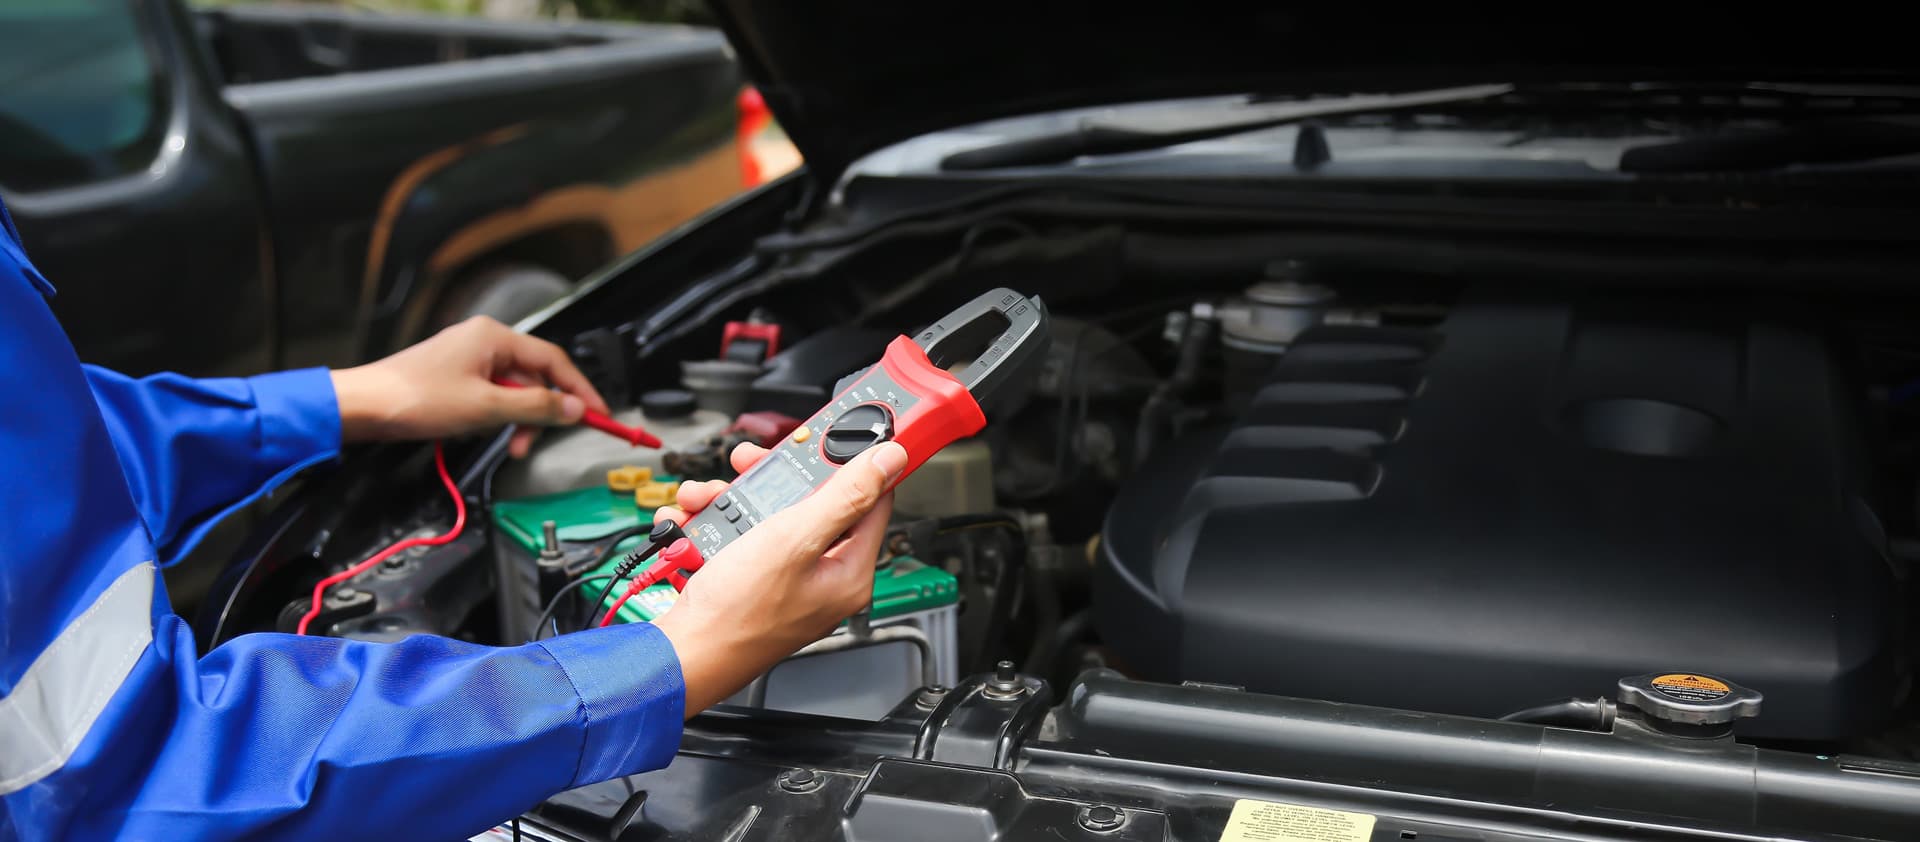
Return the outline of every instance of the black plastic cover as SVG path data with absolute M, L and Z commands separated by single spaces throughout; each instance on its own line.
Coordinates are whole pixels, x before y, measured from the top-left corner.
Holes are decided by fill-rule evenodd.
M 1782 839 L 1913 840 L 1920 823 L 1920 764 L 1759 748 L 1732 740 L 1677 737 L 1647 727 L 1630 710 L 1598 730 L 1488 720 L 1255 694 L 1216 687 L 1151 684 L 1126 680 L 1104 670 L 1084 672 L 1049 709 L 1051 691 L 1029 676 L 1017 697 L 993 692 L 994 675 L 971 676 L 949 689 L 911 694 L 878 722 L 718 706 L 688 722 L 678 757 L 667 768 L 568 790 L 545 802 L 526 822 L 529 838 L 684 840 L 911 840 L 1097 842 L 1290 838 L 1510 842 L 1576 838 L 1590 842 L 1777 842 Z M 1242 805 L 1295 813 L 1292 827 L 1233 820 Z M 1342 834 L 1356 819 L 1372 831 Z
M 780 412 L 795 418 L 808 418 L 837 393 L 836 384 L 840 379 L 878 361 L 897 332 L 850 327 L 822 330 L 783 350 L 769 361 L 765 373 L 755 380 L 750 391 L 748 410 Z
M 1764 715 L 1740 727 L 1750 735 L 1823 740 L 1861 734 L 1881 724 L 1904 691 L 1895 576 L 1865 501 L 1861 440 L 1836 361 L 1814 332 L 1765 316 L 1652 309 L 1618 301 L 1568 305 L 1481 294 L 1461 304 L 1433 332 L 1333 325 L 1303 334 L 1232 428 L 1188 436 L 1162 448 L 1118 498 L 1107 518 L 1095 594 L 1098 629 L 1128 668 L 1158 679 L 1218 682 L 1294 696 L 1490 717 L 1558 698 L 1607 695 L 1621 676 L 1678 670 L 1717 673 L 1766 694 Z

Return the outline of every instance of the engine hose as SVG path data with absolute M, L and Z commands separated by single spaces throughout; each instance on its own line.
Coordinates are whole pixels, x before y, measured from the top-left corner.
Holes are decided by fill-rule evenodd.
M 1615 708 L 1612 702 L 1604 698 L 1589 699 L 1570 698 L 1513 712 L 1499 718 L 1504 721 L 1520 722 L 1601 732 L 1611 732 L 1615 716 Z
M 1085 635 L 1090 628 L 1092 616 L 1090 610 L 1083 608 L 1070 615 L 1055 628 L 1038 633 L 1033 647 L 1023 668 L 1026 673 L 1052 680 L 1058 670 L 1058 659 L 1074 641 Z
M 1040 671 L 1044 664 L 1039 658 L 1046 656 L 1047 641 L 1061 627 L 1062 607 L 1058 587 L 1050 564 L 1038 563 L 1029 557 L 1026 569 L 1030 598 L 1033 609 L 1033 626 L 1034 643 L 1022 665 L 1027 672 L 1050 678 L 1050 673 Z
M 1011 618 L 1013 604 L 1013 592 L 1023 580 L 1027 559 L 1026 534 L 1020 522 L 1005 514 L 972 514 L 946 517 L 937 520 L 936 533 L 941 534 L 992 528 L 1002 530 L 1009 538 L 1010 548 L 995 572 L 993 603 L 990 607 L 990 618 L 978 643 L 964 667 L 969 672 L 988 669 L 996 658 L 987 653 L 994 635 L 1003 632 Z
M 1212 308 L 1204 304 L 1196 304 L 1182 330 L 1176 364 L 1172 375 L 1155 389 L 1143 406 L 1135 437 L 1134 466 L 1138 466 L 1146 461 L 1178 400 L 1190 390 L 1198 378 L 1199 370 L 1212 336 L 1213 319 Z
M 1024 541 L 1025 531 L 1023 525 L 1011 515 L 995 513 L 978 513 L 949 516 L 940 518 L 936 521 L 936 530 L 942 534 L 971 529 L 995 527 L 1003 529 L 1018 540 Z

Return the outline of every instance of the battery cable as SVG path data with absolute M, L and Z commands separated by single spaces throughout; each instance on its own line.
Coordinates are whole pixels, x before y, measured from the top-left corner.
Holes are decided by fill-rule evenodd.
M 536 642 L 544 636 L 546 627 L 550 621 L 554 623 L 556 636 L 559 632 L 556 613 L 560 605 L 569 594 L 593 582 L 608 581 L 606 589 L 609 592 L 617 581 L 616 574 L 602 574 L 596 575 L 584 576 L 569 583 L 560 589 L 549 601 L 533 628 L 533 635 L 528 642 Z
M 465 501 L 446 466 L 443 443 L 436 441 L 434 445 L 434 461 L 438 476 L 453 501 L 455 516 L 452 528 L 437 536 L 413 537 L 398 541 L 365 560 L 320 580 L 313 588 L 311 606 L 300 619 L 295 630 L 295 635 L 306 635 L 311 622 L 320 614 L 326 589 L 363 573 L 386 560 L 410 549 L 445 545 L 455 540 L 463 533 L 467 516 Z

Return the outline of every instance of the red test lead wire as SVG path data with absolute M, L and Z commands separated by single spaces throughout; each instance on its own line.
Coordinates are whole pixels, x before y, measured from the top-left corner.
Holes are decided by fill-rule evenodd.
M 617 615 L 621 608 L 636 594 L 658 581 L 644 575 L 640 578 L 635 580 L 616 600 L 600 621 L 597 626 L 601 628 L 607 627 Z
M 669 581 L 677 591 L 685 588 L 688 574 L 696 572 L 705 562 L 689 539 L 683 537 L 676 540 L 660 552 L 658 560 L 639 576 L 635 578 L 598 623 L 598 628 L 610 625 L 626 602 L 642 591 L 663 580 Z
M 584 411 L 580 421 L 584 425 L 606 433 L 627 442 L 632 446 L 659 449 L 663 442 L 642 427 L 625 425 L 602 413 L 590 409 Z M 520 388 L 524 385 L 503 378 L 493 378 L 495 384 L 511 388 Z
M 434 446 L 435 467 L 439 477 L 454 503 L 455 519 L 451 529 L 438 536 L 408 538 L 389 546 L 371 557 L 340 572 L 324 578 L 313 587 L 311 607 L 299 620 L 295 635 L 305 635 L 311 623 L 320 613 L 326 588 L 352 578 L 378 565 L 385 560 L 415 547 L 444 545 L 456 539 L 462 534 L 466 520 L 465 502 L 447 468 L 442 443 L 436 442 Z

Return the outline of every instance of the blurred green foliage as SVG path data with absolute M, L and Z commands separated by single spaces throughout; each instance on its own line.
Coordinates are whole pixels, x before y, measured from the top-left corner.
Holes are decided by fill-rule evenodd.
M 425 12 L 458 15 L 476 15 L 482 12 L 484 0 L 187 0 L 191 5 L 202 6 L 240 5 L 244 4 L 305 5 L 321 5 L 362 9 L 384 12 Z
M 538 7 L 542 15 L 549 17 L 572 16 L 589 19 L 614 19 L 710 25 L 713 19 L 704 0 L 538 0 Z M 476 15 L 484 13 L 488 5 L 486 0 L 303 0 L 320 4 L 349 6 L 387 12 L 417 11 L 461 15 Z M 288 2 L 288 0 L 190 0 L 196 5 L 206 6 L 256 2 Z
M 711 25 L 713 21 L 706 3 L 701 0 L 542 0 L 542 7 L 549 13 L 555 13 L 570 5 L 582 18 L 610 18 Z

